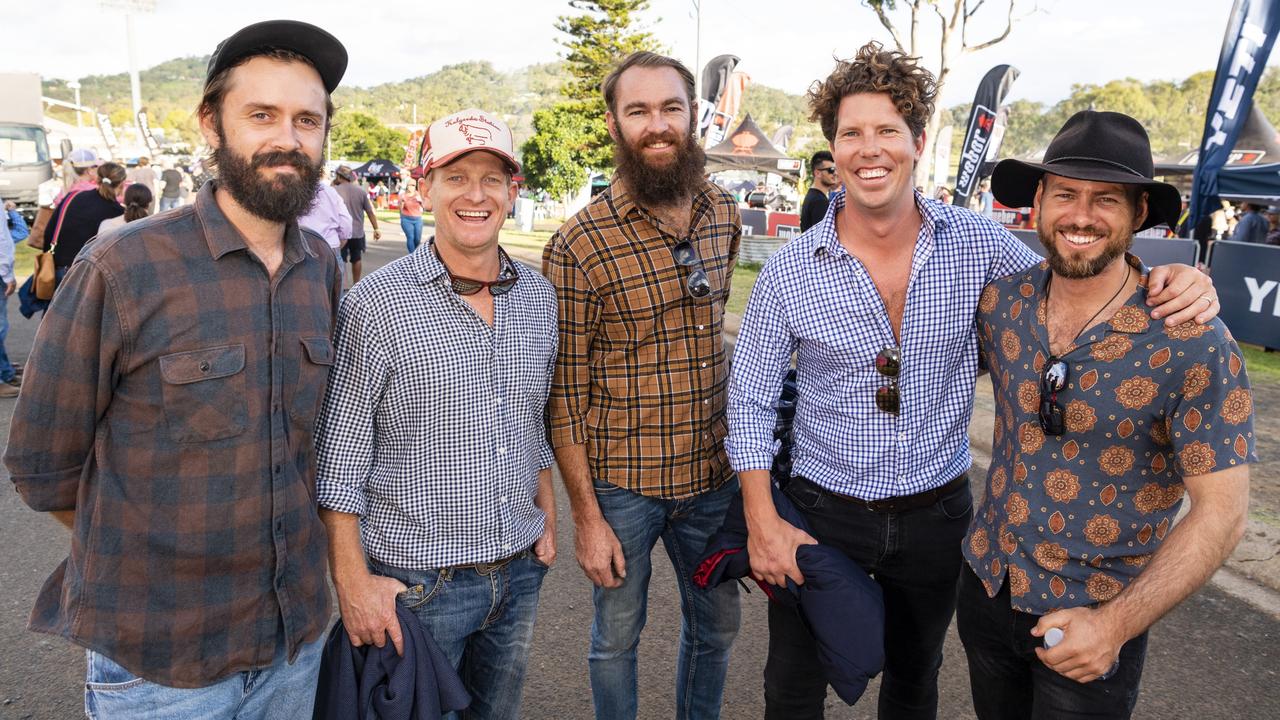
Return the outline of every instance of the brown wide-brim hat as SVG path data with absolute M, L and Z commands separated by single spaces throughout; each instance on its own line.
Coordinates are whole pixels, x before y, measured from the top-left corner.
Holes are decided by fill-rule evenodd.
M 1124 114 L 1112 112 L 1082 111 L 1069 118 L 1048 146 L 1041 164 L 1007 158 L 996 165 L 991 180 L 991 191 L 999 202 L 1010 207 L 1028 207 L 1033 205 L 1039 181 L 1045 173 L 1080 180 L 1141 186 L 1148 194 L 1148 213 L 1139 231 L 1163 223 L 1176 228 L 1182 205 L 1180 193 L 1175 186 L 1153 180 L 1154 168 L 1149 138 L 1145 130 L 1137 120 Z

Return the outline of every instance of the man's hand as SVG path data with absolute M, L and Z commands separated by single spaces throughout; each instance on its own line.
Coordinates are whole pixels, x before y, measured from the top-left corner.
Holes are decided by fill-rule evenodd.
M 1221 308 L 1212 280 L 1208 275 L 1190 266 L 1179 264 L 1152 267 L 1148 279 L 1148 306 L 1154 308 L 1151 313 L 1153 319 L 1165 318 L 1165 326 L 1172 327 L 1193 320 L 1201 324 L 1207 323 L 1218 315 Z
M 381 236 L 380 230 L 376 229 L 375 229 L 373 234 L 374 238 L 375 242 L 376 241 L 380 240 Z
M 611 527 L 602 516 L 594 519 L 575 524 L 575 550 L 578 563 L 588 578 L 597 586 L 610 589 L 620 587 L 625 577 L 625 559 L 622 547 Z
M 535 558 L 540 562 L 550 568 L 554 564 L 557 553 L 554 527 L 548 525 L 541 535 L 535 542 L 532 549 Z
M 804 584 L 804 578 L 797 565 L 796 553 L 799 546 L 819 543 L 812 536 L 782 519 L 775 512 L 771 518 L 755 521 L 748 517 L 748 549 L 753 578 L 784 588 L 788 577 L 798 585 Z
M 1039 646 L 1034 650 L 1042 663 L 1059 674 L 1081 683 L 1086 683 L 1105 675 L 1117 661 L 1120 650 L 1126 640 L 1122 631 L 1107 619 L 1103 611 L 1080 607 L 1053 612 L 1042 616 L 1030 634 L 1041 639 L 1050 628 L 1057 627 L 1063 631 L 1063 641 L 1049 650 Z
M 370 644 L 383 648 L 389 635 L 398 655 L 403 655 L 403 642 L 400 624 L 396 614 L 396 596 L 408 589 L 403 583 L 393 578 L 375 575 L 367 572 L 335 582 L 343 624 L 353 645 L 357 647 Z
M 16 291 L 16 279 L 8 282 L 5 288 L 4 294 L 6 298 L 10 296 Z

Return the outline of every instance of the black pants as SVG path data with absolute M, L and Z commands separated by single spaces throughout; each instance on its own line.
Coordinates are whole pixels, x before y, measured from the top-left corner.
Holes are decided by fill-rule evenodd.
M 1122 645 L 1118 669 L 1111 677 L 1082 684 L 1065 677 L 1045 666 L 1033 651 L 1042 644 L 1042 639 L 1031 636 L 1030 631 L 1038 622 L 1039 616 L 1012 610 L 1007 581 L 995 598 L 988 598 L 980 580 L 966 566 L 960 585 L 957 616 L 959 633 L 968 659 L 972 695 L 976 714 L 982 720 L 1047 720 L 1085 718 L 1104 720 L 1129 718 L 1136 703 L 1148 637 L 1146 632 Z
M 967 483 L 928 507 L 896 513 L 879 513 L 841 500 L 796 477 L 784 490 L 804 514 L 819 542 L 843 551 L 875 579 L 883 591 L 886 617 L 885 638 L 886 663 L 879 695 L 879 718 L 890 719 L 936 718 L 938 697 L 937 680 L 945 635 L 955 609 L 956 585 L 962 564 L 961 543 L 972 512 L 972 498 Z M 766 719 L 791 720 L 822 718 L 827 685 L 811 633 L 796 613 L 771 602 L 769 609 L 770 643 L 765 672 Z

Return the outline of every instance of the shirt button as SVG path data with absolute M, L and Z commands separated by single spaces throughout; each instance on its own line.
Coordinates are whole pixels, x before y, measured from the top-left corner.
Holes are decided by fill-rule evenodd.
M 210 371 L 211 367 L 210 363 L 206 361 L 207 362 L 201 362 L 199 366 L 200 371 L 206 373 Z
M 696 326 L 698 330 L 702 330 L 705 329 L 705 325 L 700 324 Z
M 511 547 L 509 543 L 504 543 L 501 548 L 505 551 L 510 551 Z
M 280 474 L 282 470 L 282 466 L 278 464 L 277 464 L 274 469 L 275 474 Z
M 706 362 L 702 362 L 701 365 L 702 368 L 706 368 L 707 367 L 707 363 Z
M 498 448 L 497 449 L 497 453 L 500 455 L 505 454 L 505 449 L 504 447 L 500 447 Z
M 502 503 L 507 503 L 508 501 L 508 497 L 504 495 L 499 497 L 499 501 Z
M 708 405 L 709 403 L 709 399 L 704 399 L 703 402 L 704 405 Z
M 903 433 L 900 433 L 898 438 L 900 442 L 905 443 L 907 440 L 907 435 L 904 431 Z

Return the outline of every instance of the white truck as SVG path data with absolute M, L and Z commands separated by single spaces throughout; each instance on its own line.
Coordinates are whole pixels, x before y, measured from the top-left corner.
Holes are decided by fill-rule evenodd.
M 33 73 L 0 73 L 0 202 L 12 200 L 29 219 L 33 217 L 38 205 L 40 185 L 53 177 L 53 167 L 43 120 L 42 92 L 40 76 Z

